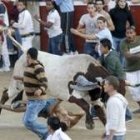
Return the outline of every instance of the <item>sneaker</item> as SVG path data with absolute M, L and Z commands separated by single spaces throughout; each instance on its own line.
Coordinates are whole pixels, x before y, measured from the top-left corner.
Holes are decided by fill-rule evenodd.
M 78 51 L 73 52 L 74 55 L 78 55 L 79 54 Z
M 127 119 L 126 122 L 127 123 L 132 122 L 133 121 L 132 117 L 131 119 Z
M 3 72 L 3 68 L 0 68 L 0 72 Z
M 73 55 L 75 54 L 71 51 L 70 50 L 69 55 Z
M 3 68 L 4 73 L 5 72 L 9 72 L 10 70 L 10 68 L 8 66 L 7 68 Z
M 140 113 L 140 109 L 138 109 L 132 112 L 135 114 L 136 114 Z

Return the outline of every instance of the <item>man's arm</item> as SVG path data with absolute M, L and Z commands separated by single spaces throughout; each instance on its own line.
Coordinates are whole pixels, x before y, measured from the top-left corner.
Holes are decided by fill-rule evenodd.
M 54 23 L 47 21 L 49 22 L 46 22 L 40 19 L 39 16 L 35 15 L 34 18 L 34 19 L 47 28 L 50 28 L 53 24 Z
M 132 54 L 127 50 L 125 50 L 124 53 L 125 58 L 129 61 L 130 60 L 135 61 L 136 59 L 136 61 L 140 59 L 140 53 Z
M 39 82 L 39 87 L 37 91 L 36 89 L 35 95 L 38 96 L 40 96 L 43 92 L 44 94 L 46 90 L 48 85 L 47 84 L 47 76 L 46 78 L 44 67 L 40 64 L 41 65 L 37 65 L 35 68 L 35 73 L 37 78 Z
M 96 38 L 95 34 L 89 35 L 82 33 L 79 31 L 75 29 L 71 28 L 70 31 L 71 29 L 71 33 L 73 33 L 73 34 L 85 39 L 92 40 L 96 39 L 97 37 Z
M 125 40 L 123 40 L 120 45 L 120 48 L 121 52 L 129 62 L 129 60 L 132 61 L 136 61 L 140 59 L 140 53 L 132 54 L 130 52 L 128 48 L 128 46 L 125 42 Z
M 105 136 L 105 140 L 113 140 L 114 134 L 115 134 L 115 130 L 111 129 L 110 131 L 110 135 Z

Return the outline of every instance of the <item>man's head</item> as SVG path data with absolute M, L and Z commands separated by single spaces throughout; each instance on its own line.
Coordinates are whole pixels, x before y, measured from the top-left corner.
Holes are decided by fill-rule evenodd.
M 118 90 L 119 86 L 119 80 L 114 76 L 109 76 L 105 79 L 104 86 L 104 91 L 108 93 L 110 95 L 111 92 L 112 94 L 114 90 Z
M 101 16 L 97 18 L 97 27 L 100 29 L 104 29 L 106 26 L 106 19 L 102 16 Z
M 26 7 L 26 3 L 22 1 L 18 1 L 20 2 L 17 2 L 17 8 L 20 13 L 23 9 L 27 8 Z
M 35 48 L 30 48 L 29 50 L 28 48 L 27 55 L 27 63 L 30 65 L 32 62 L 37 60 L 38 54 L 38 50 Z
M 107 54 L 112 47 L 111 41 L 109 39 L 105 38 L 101 40 L 100 43 L 100 50 L 102 54 Z
M 96 0 L 95 2 L 96 10 L 99 12 L 103 10 L 104 4 L 104 0 Z
M 46 7 L 48 11 L 49 11 L 55 8 L 55 2 L 51 0 L 46 0 Z
M 94 14 L 95 10 L 96 10 L 95 5 L 93 2 L 88 2 L 87 6 L 87 10 L 90 15 Z
M 136 33 L 135 28 L 136 27 L 132 26 L 126 29 L 126 38 L 128 42 L 134 42 L 135 41 Z
M 48 128 L 49 126 L 49 131 L 55 131 L 60 128 L 60 121 L 58 117 L 51 116 L 53 117 L 49 117 L 47 122 Z

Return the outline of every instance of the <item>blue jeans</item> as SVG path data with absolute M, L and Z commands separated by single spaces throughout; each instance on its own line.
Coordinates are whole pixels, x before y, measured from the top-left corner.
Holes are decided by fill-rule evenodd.
M 100 56 L 99 55 L 97 51 L 95 51 L 95 47 L 97 43 L 93 43 L 85 42 L 84 47 L 84 53 L 87 54 L 91 55 L 92 56 L 96 59 Z
M 120 135 L 122 136 L 115 136 L 114 135 L 113 140 L 125 140 L 125 135 Z
M 70 32 L 70 28 L 72 28 L 73 22 L 73 20 L 74 12 L 64 12 L 66 13 L 61 13 L 61 27 L 63 31 L 63 38 L 62 45 L 64 46 L 64 50 L 67 52 L 71 52 L 69 51 L 75 52 L 76 50 L 74 41 L 72 33 Z
M 37 121 L 38 115 L 40 111 L 44 108 L 46 104 L 46 100 L 29 100 L 27 104 L 26 111 L 23 118 L 23 122 L 27 129 L 28 129 L 37 134 L 41 139 L 45 139 L 47 137 L 48 133 L 47 126 L 38 122 Z
M 132 120 L 133 115 L 132 114 L 131 110 L 127 107 L 126 109 L 125 120 L 127 121 Z
M 57 36 L 52 38 L 49 38 L 48 42 L 49 42 L 48 48 L 48 52 L 52 54 L 61 55 L 62 55 L 61 49 L 62 39 L 62 34 L 61 34 Z
M 119 38 L 113 37 L 113 44 L 115 49 L 118 53 L 120 57 L 120 61 L 123 67 L 125 66 L 125 61 L 124 57 L 121 53 L 120 51 L 120 47 L 121 41 L 125 38 Z
M 41 110 L 40 114 L 44 113 L 45 113 L 45 116 L 48 117 L 49 117 L 50 113 L 50 109 L 51 107 L 56 105 L 58 102 L 59 101 L 55 98 L 50 98 L 46 100 L 46 104 L 44 108 Z M 40 116 L 41 116 L 42 115 L 40 115 Z

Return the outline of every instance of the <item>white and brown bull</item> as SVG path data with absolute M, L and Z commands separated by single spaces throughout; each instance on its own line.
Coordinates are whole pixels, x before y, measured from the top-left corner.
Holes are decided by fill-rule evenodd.
M 72 103 L 75 103 L 83 109 L 86 113 L 86 124 L 87 128 L 91 129 L 93 126 L 93 122 L 92 118 L 90 114 L 90 102 L 95 102 L 95 100 L 98 100 L 101 96 L 101 91 L 99 87 L 95 88 L 89 91 L 78 91 L 74 90 L 71 88 L 71 84 L 73 85 L 79 75 L 84 75 L 88 81 L 95 82 L 97 82 L 95 77 L 100 77 L 104 78 L 110 74 L 95 60 L 95 59 L 88 55 L 83 54 L 77 55 L 72 55 L 60 56 L 54 55 L 44 52 L 39 51 L 38 59 L 42 62 L 45 67 L 46 75 L 48 79 L 48 85 L 47 94 L 52 96 L 57 97 L 63 100 L 68 101 Z M 9 98 L 13 98 L 17 96 L 18 93 L 24 89 L 23 83 L 14 79 L 13 76 L 18 76 L 22 77 L 23 75 L 24 69 L 26 66 L 26 53 L 24 53 L 17 61 L 14 68 L 13 75 L 11 79 L 9 87 L 7 92 L 4 92 L 1 99 L 1 104 L 4 104 Z M 106 122 L 105 115 L 103 109 L 100 105 L 95 103 L 95 109 L 97 113 L 97 114 L 104 125 Z M 86 100 L 85 101 L 84 96 L 86 96 Z

